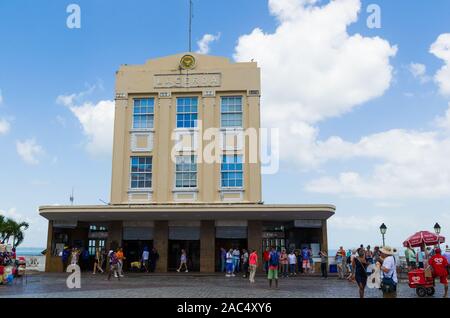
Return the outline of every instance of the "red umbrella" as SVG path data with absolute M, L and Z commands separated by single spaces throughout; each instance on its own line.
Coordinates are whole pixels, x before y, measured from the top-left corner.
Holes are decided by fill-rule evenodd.
M 433 233 L 426 231 L 420 231 L 411 236 L 405 241 L 403 243 L 404 247 L 420 247 L 424 245 L 428 246 L 432 245 L 436 245 L 440 243 L 444 243 L 445 241 L 445 237 L 437 235 Z

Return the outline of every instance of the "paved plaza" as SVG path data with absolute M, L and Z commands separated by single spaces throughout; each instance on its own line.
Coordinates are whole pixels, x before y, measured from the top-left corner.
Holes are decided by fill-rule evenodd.
M 278 289 L 269 290 L 267 279 L 263 276 L 257 276 L 255 285 L 250 285 L 247 279 L 240 277 L 227 278 L 221 275 L 206 275 L 186 273 L 156 274 L 129 274 L 119 281 L 115 279 L 107 280 L 106 274 L 100 274 L 82 273 L 81 289 L 67 289 L 66 280 L 69 274 L 55 274 L 41 273 L 29 275 L 26 282 L 19 279 L 11 286 L 0 285 L 0 298 L 6 297 L 55 298 L 92 298 L 97 297 L 112 298 L 116 297 L 125 298 L 258 298 L 354 298 L 358 297 L 358 291 L 356 285 L 345 281 L 339 280 L 335 277 L 331 277 L 326 280 L 319 277 L 305 277 L 281 278 Z M 414 290 L 409 288 L 405 280 L 400 280 L 398 298 L 413 298 L 417 297 Z M 381 291 L 366 289 L 366 298 L 381 298 Z M 435 297 L 440 298 L 443 294 L 443 288 L 440 284 L 436 289 Z

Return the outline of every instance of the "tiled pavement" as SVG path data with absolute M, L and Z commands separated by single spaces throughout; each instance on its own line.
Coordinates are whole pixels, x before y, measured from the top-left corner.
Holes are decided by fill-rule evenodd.
M 82 273 L 81 288 L 71 290 L 66 287 L 66 280 L 69 274 L 41 274 L 28 275 L 27 282 L 18 280 L 11 286 L 0 285 L 0 298 L 6 297 L 55 298 L 91 298 L 98 297 L 113 298 L 117 297 L 126 298 L 207 298 L 211 297 L 220 298 L 351 298 L 358 297 L 357 285 L 331 277 L 326 280 L 316 277 L 305 277 L 281 278 L 278 289 L 269 289 L 267 279 L 263 276 L 257 276 L 255 285 L 250 285 L 249 281 L 241 277 L 226 278 L 222 275 L 206 275 L 186 273 L 176 273 L 164 275 L 128 274 L 120 281 L 116 279 L 106 280 L 106 275 Z M 416 297 L 415 291 L 409 288 L 405 281 L 401 281 L 399 286 L 398 297 L 403 298 Z M 381 291 L 366 289 L 366 298 L 381 298 Z M 441 297 L 443 290 L 442 286 L 437 286 L 437 294 L 433 297 Z

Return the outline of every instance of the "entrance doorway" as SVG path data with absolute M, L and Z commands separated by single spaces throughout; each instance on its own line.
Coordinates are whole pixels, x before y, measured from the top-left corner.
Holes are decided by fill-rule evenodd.
M 196 272 L 200 271 L 200 240 L 169 240 L 168 247 L 168 271 L 176 271 L 180 265 L 180 261 L 181 251 L 183 248 L 186 252 L 187 258 L 187 262 L 188 270 L 191 271 Z
M 221 248 L 224 248 L 227 253 L 230 249 L 234 249 L 237 248 L 242 254 L 242 249 L 247 249 L 248 241 L 247 239 L 234 239 L 220 238 L 216 238 L 215 243 L 215 267 L 217 272 L 220 272 L 222 270 L 221 265 L 222 267 L 221 260 Z
M 141 261 L 142 255 L 145 246 L 146 247 L 147 247 L 150 252 L 153 247 L 153 240 L 124 240 L 123 243 L 123 249 L 125 258 L 124 267 L 125 270 L 129 270 L 130 266 L 131 263 L 134 262 Z

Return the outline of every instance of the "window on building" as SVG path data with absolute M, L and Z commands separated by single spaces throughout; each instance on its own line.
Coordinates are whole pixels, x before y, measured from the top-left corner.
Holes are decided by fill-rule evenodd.
M 180 156 L 176 158 L 176 188 L 193 188 L 197 187 L 197 167 L 196 158 L 193 154 L 189 156 Z
M 88 247 L 89 255 L 91 255 L 91 256 L 95 255 L 96 247 L 96 241 L 94 240 L 89 240 L 89 245 Z
M 198 98 L 194 97 L 182 98 L 177 98 L 177 128 L 193 128 L 197 127 L 198 113 Z
M 154 98 L 150 98 L 146 99 L 134 99 L 133 116 L 133 128 L 138 129 L 148 129 L 154 127 Z
M 242 155 L 224 155 L 222 160 L 221 169 L 221 185 L 223 188 L 238 187 L 243 187 L 243 172 Z
M 152 157 L 131 157 L 131 189 L 148 189 L 152 187 Z
M 221 127 L 242 127 L 243 118 L 242 105 L 242 97 L 236 96 L 231 97 L 222 97 L 221 102 Z

